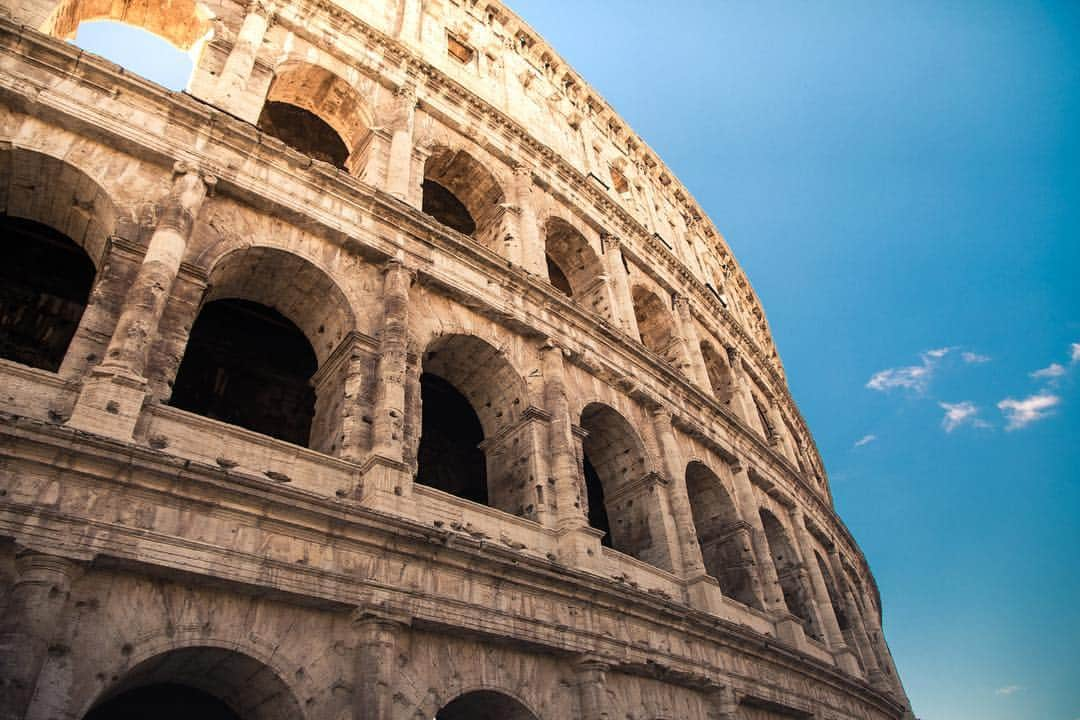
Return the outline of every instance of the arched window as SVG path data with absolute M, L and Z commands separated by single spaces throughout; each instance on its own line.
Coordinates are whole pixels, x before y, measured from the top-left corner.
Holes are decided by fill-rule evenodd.
M 642 344 L 647 348 L 661 356 L 671 364 L 681 370 L 685 370 L 685 362 L 679 340 L 673 331 L 674 323 L 670 300 L 666 303 L 656 293 L 638 284 L 632 291 L 633 306 Z
M 593 403 L 586 406 L 582 412 L 580 426 L 587 432 L 582 445 L 582 468 L 587 490 L 587 515 L 591 526 L 605 532 L 602 544 L 662 568 L 670 569 L 671 562 L 667 552 L 655 482 L 649 481 L 644 445 L 635 430 L 623 416 L 607 405 Z
M 422 210 L 441 223 L 463 234 L 468 235 L 495 252 L 506 252 L 499 234 L 504 209 L 505 194 L 495 177 L 480 163 L 465 151 L 455 151 L 440 147 L 426 161 L 424 172 Z
M 251 657 L 236 651 L 217 647 L 188 647 L 165 652 L 135 665 L 103 692 L 83 720 L 136 720 L 140 718 L 159 718 L 163 720 L 184 720 L 193 716 L 208 720 L 301 720 L 303 715 L 292 691 L 272 669 Z
M 518 700 L 510 696 L 496 691 L 479 690 L 462 694 L 447 704 L 436 713 L 435 720 L 538 720 L 536 715 Z
M 693 519 L 706 569 L 719 583 L 723 594 L 747 605 L 760 608 L 759 589 L 755 587 L 754 561 L 749 526 L 739 518 L 730 496 L 719 477 L 701 462 L 692 462 L 687 465 L 686 476 L 687 490 L 693 513 Z
M 347 299 L 330 277 L 303 258 L 282 250 L 255 247 L 229 253 L 215 264 L 210 274 L 210 291 L 192 326 L 172 388 L 169 404 L 184 410 L 220 420 L 285 441 L 331 453 L 336 451 L 341 424 L 339 398 L 344 391 L 340 372 L 323 378 L 320 386 L 312 384 L 317 372 L 356 326 Z
M 733 372 L 725 353 L 718 352 L 711 342 L 701 341 L 700 348 L 705 364 L 706 370 L 714 395 L 718 401 L 725 404 L 730 402 L 734 394 L 735 380 Z
M 499 349 L 474 336 L 450 334 L 435 338 L 423 353 L 421 383 L 421 431 L 417 456 L 417 482 L 524 517 L 534 517 L 543 500 L 536 492 L 536 478 L 530 477 L 528 460 L 532 446 L 531 434 L 521 421 L 527 402 L 527 390 L 523 379 Z
M 289 62 L 277 69 L 257 124 L 260 129 L 305 154 L 354 173 L 362 167 L 371 132 L 372 118 L 368 105 L 356 90 L 347 81 L 322 67 L 300 62 Z
M 83 317 L 96 275 L 95 264 L 100 263 L 109 237 L 116 232 L 117 212 L 108 195 L 90 178 L 66 162 L 38 153 L 15 148 L 0 151 L 0 340 L 0 357 L 53 372 L 60 370 L 70 345 L 84 363 L 102 355 L 111 327 L 104 323 L 93 333 L 83 327 Z
M 814 627 L 809 607 L 807 589 L 803 587 L 798 561 L 789 538 L 787 531 L 777 518 L 768 510 L 760 509 L 760 516 L 765 532 L 770 552 L 778 576 L 785 601 L 790 612 L 801 620 L 806 627 L 809 634 L 820 639 L 820 635 Z
M 169 89 L 179 90 L 185 87 L 204 45 L 212 33 L 209 16 L 196 0 L 175 0 L 159 3 L 134 0 L 63 0 L 50 15 L 42 29 L 48 34 L 69 40 Z
M 553 286 L 574 299 L 582 306 L 606 318 L 611 319 L 610 303 L 604 289 L 603 267 L 599 257 L 582 234 L 569 223 L 554 216 L 546 222 L 544 228 L 545 249 L 549 280 Z

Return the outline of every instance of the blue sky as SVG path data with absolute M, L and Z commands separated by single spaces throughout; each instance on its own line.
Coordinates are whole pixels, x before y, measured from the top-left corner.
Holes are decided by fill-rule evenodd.
M 886 632 L 917 714 L 925 720 L 1080 720 L 1080 353 L 1080 215 L 1080 3 L 897 1 L 682 2 L 510 0 L 510 5 L 546 37 L 668 163 L 724 233 L 764 303 L 794 394 L 824 455 L 838 509 L 871 562 L 883 596 Z M 146 52 L 107 34 L 100 48 Z

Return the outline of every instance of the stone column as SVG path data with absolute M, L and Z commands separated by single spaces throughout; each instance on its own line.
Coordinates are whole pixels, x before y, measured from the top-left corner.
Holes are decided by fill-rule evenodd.
M 706 574 L 685 481 L 686 462 L 676 441 L 670 412 L 662 408 L 657 408 L 652 411 L 653 424 L 657 437 L 664 469 L 670 481 L 670 501 L 676 529 L 677 542 L 681 558 L 683 578 L 688 580 L 700 577 Z
M 736 349 L 728 348 L 729 364 L 733 377 L 733 389 L 731 404 L 736 413 L 748 426 L 764 435 L 765 429 L 761 427 L 756 408 L 748 383 L 750 382 L 741 364 L 741 353 Z
M 703 689 L 709 703 L 706 709 L 708 720 L 737 720 L 738 699 L 733 689 L 729 686 L 714 684 L 710 683 Z
M 579 660 L 576 665 L 581 715 L 581 720 L 610 720 L 612 716 L 608 711 L 608 698 L 606 684 L 606 674 L 610 668 L 609 664 L 599 659 L 591 657 L 586 657 Z
M 729 465 L 740 513 L 743 519 L 750 527 L 752 544 L 762 590 L 764 609 L 771 612 L 789 614 L 759 511 L 759 508 L 747 470 L 741 462 L 736 461 Z
M 580 529 L 588 524 L 580 499 L 585 493 L 578 473 L 573 433 L 573 424 L 569 408 L 565 383 L 563 350 L 549 339 L 540 348 L 544 387 L 545 410 L 550 413 L 549 434 L 549 467 L 555 483 L 554 491 L 558 510 L 556 524 L 560 531 Z
M 393 701 L 397 667 L 398 646 L 401 634 L 405 632 L 411 620 L 407 615 L 378 607 L 363 607 L 355 610 L 352 618 L 357 640 L 355 655 L 354 686 L 354 720 L 394 720 Z
M 253 103 L 250 98 L 245 98 L 247 86 L 251 78 L 258 53 L 273 16 L 273 8 L 263 0 L 253 0 L 238 32 L 232 49 L 222 69 L 212 101 L 221 108 L 249 122 L 256 122 L 261 111 L 260 103 Z
M 884 684 L 884 676 L 867 632 L 861 612 L 849 585 L 845 580 L 840 582 L 844 577 L 844 569 L 837 550 L 835 544 L 828 549 L 829 561 L 834 575 L 838 579 L 838 590 L 841 594 L 850 620 L 851 632 L 863 663 L 867 679 L 875 686 L 881 688 Z
M 857 676 L 861 674 L 856 658 L 847 644 L 839 625 L 824 576 L 819 565 L 811 536 L 805 525 L 805 519 L 802 512 L 798 507 L 789 511 L 794 531 L 796 544 L 811 585 L 813 597 L 826 645 L 833 654 L 838 666 L 846 673 Z
M 412 171 L 413 135 L 415 112 L 417 101 L 417 88 L 411 83 L 406 83 L 398 88 L 396 95 L 397 105 L 391 137 L 387 173 L 386 190 L 393 196 L 406 202 L 409 202 L 409 188 Z
M 208 192 L 217 180 L 185 162 L 176 162 L 172 188 L 162 203 L 161 213 L 142 262 L 127 293 L 119 320 L 111 338 L 102 363 L 93 370 L 84 384 L 69 424 L 75 427 L 129 441 L 146 395 L 146 365 L 151 345 L 157 337 L 159 325 L 195 223 Z
M 601 236 L 603 255 L 613 294 L 612 303 L 613 316 L 626 334 L 635 340 L 640 339 L 640 332 L 638 328 L 633 307 L 633 299 L 629 284 L 629 279 L 622 252 L 622 243 L 616 236 L 606 234 Z
M 679 324 L 680 334 L 684 347 L 684 354 L 689 364 L 689 375 L 699 387 L 707 391 L 711 387 L 700 346 L 700 341 L 686 296 L 677 294 L 674 298 L 674 304 Z
M 508 249 L 509 260 L 518 264 L 528 272 L 546 279 L 547 271 L 545 239 L 540 235 L 533 197 L 533 180 L 531 167 L 523 164 L 514 165 L 511 205 L 517 210 L 512 222 L 511 233 L 515 242 Z
M 420 40 L 422 5 L 422 0 L 400 0 L 401 14 L 401 19 L 399 37 L 403 41 L 418 44 Z
M 16 579 L 12 589 L 8 608 L 0 622 L 0 676 L 3 680 L 3 688 L 0 692 L 0 720 L 24 720 L 35 691 L 36 684 L 47 655 L 50 640 L 61 625 L 70 587 L 79 567 L 71 560 L 34 551 L 27 550 L 18 554 L 16 561 Z
M 373 416 L 373 454 L 401 463 L 404 432 L 405 382 L 407 350 L 409 291 L 414 275 L 402 262 L 396 259 L 390 259 L 383 268 L 384 281 L 383 294 L 383 323 L 379 340 L 379 354 L 376 375 L 376 395 Z

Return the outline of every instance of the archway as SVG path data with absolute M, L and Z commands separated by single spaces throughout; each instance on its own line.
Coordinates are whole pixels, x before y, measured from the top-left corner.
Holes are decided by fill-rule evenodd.
M 668 362 L 681 370 L 685 369 L 679 340 L 673 332 L 674 318 L 670 308 L 670 301 L 666 303 L 654 292 L 638 284 L 632 291 L 633 308 L 642 343 L 645 347 L 661 356 Z
M 700 349 L 703 357 L 708 378 L 715 397 L 720 403 L 729 403 L 733 397 L 735 384 L 734 373 L 726 357 L 726 353 L 719 352 L 710 341 L 700 341 Z
M 846 635 L 850 629 L 850 622 L 838 587 L 825 561 L 817 550 L 814 550 L 814 555 L 820 571 L 825 583 L 827 592 L 840 630 Z
M 549 282 L 563 293 L 574 298 L 581 305 L 610 320 L 611 314 L 610 306 L 604 290 L 603 267 L 599 258 L 584 236 L 568 222 L 557 217 L 552 217 L 544 225 L 545 250 Z
M 662 568 L 670 569 L 671 563 L 663 533 L 655 482 L 650 481 L 644 445 L 637 433 L 626 419 L 611 407 L 600 403 L 591 403 L 582 410 L 580 426 L 587 432 L 582 444 L 582 465 L 589 506 L 586 510 L 590 525 L 606 532 L 607 544 L 614 549 Z
M 96 266 L 101 263 L 108 238 L 116 232 L 117 210 L 106 192 L 86 174 L 64 161 L 36 152 L 16 148 L 0 151 L 0 237 L 4 241 L 0 269 L 0 357 L 49 371 L 58 372 L 71 345 L 79 356 L 102 355 L 110 327 L 98 327 L 99 333 L 80 332 L 96 275 Z
M 467 152 L 440 147 L 435 150 L 425 163 L 423 189 L 422 210 L 444 225 L 471 237 L 496 252 L 505 253 L 499 242 L 499 231 L 504 210 L 505 194 L 493 174 Z
M 755 585 L 755 565 L 749 526 L 739 518 L 733 502 L 719 477 L 701 462 L 694 461 L 688 464 L 686 471 L 686 485 L 705 568 L 719 583 L 723 594 L 747 605 L 761 608 Z
M 209 720 L 302 720 L 303 714 L 295 696 L 274 670 L 250 656 L 226 648 L 199 646 L 169 651 L 140 662 L 96 700 L 83 720 L 133 720 L 150 717 L 166 720 L 181 720 L 193 716 Z
M 169 399 L 171 405 L 293 443 L 331 453 L 341 429 L 341 402 L 344 378 L 341 373 L 317 373 L 356 326 L 346 296 L 327 274 L 300 256 L 282 250 L 257 247 L 228 253 L 214 265 L 209 278 L 210 288 L 205 301 L 193 323 Z
M 278 68 L 268 92 L 265 104 L 257 124 L 260 129 L 301 152 L 314 158 L 351 171 L 361 166 L 371 132 L 372 119 L 370 108 L 360 95 L 347 81 L 322 67 L 293 61 Z
M 433 340 L 423 352 L 421 382 L 421 432 L 418 453 L 417 482 L 521 516 L 533 517 L 539 500 L 531 495 L 529 456 L 532 445 L 531 435 L 521 421 L 527 402 L 527 390 L 524 380 L 499 349 L 475 336 L 449 333 Z
M 803 585 L 799 563 L 786 529 L 769 510 L 762 508 L 759 512 L 766 536 L 767 541 L 788 610 L 802 621 L 810 635 L 820 638 L 819 634 L 814 627 L 809 607 L 807 590 Z
M 479 690 L 460 695 L 438 711 L 434 720 L 538 720 L 537 716 L 522 703 L 513 697 L 499 692 L 487 690 Z

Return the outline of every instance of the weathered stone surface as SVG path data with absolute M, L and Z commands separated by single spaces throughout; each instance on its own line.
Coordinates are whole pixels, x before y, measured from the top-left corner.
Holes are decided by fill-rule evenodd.
M 865 560 L 833 509 L 822 463 L 791 397 L 760 304 L 720 235 L 664 165 L 558 55 L 500 3 L 465 0 L 297 0 L 293 2 L 22 0 L 0 15 L 0 224 L 35 250 L 20 259 L 20 299 L 3 306 L 0 395 L 0 720 L 98 719 L 136 695 L 179 685 L 210 695 L 243 720 L 406 719 L 900 718 L 911 713 L 880 629 L 880 600 Z M 170 93 L 64 42 L 83 20 L 118 19 L 157 33 L 198 57 L 188 94 Z M 56 242 L 94 267 L 88 297 L 56 303 L 48 257 Z M 38 352 L 26 338 L 48 338 L 50 352 Z

